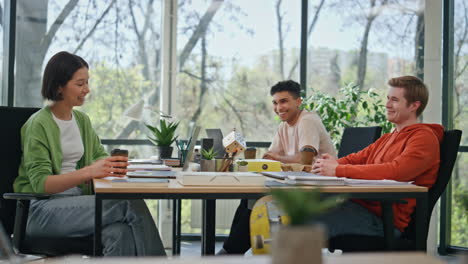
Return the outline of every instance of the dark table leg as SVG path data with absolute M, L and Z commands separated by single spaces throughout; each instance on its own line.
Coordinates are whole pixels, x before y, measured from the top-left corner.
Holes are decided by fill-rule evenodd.
M 428 219 L 428 196 L 425 192 L 422 196 L 416 199 L 416 220 L 415 218 L 416 224 L 416 250 L 426 251 L 427 241 L 427 235 L 429 222 Z
M 94 241 L 94 256 L 102 256 L 102 243 L 101 239 L 102 227 L 102 200 L 97 196 L 99 195 L 95 195 L 95 220 Z
M 180 248 L 181 228 L 181 199 L 174 199 L 173 202 L 173 230 L 172 235 L 173 233 L 173 243 L 172 247 L 173 255 L 180 255 Z
M 392 204 L 394 204 L 390 201 L 383 201 L 381 202 L 382 206 L 382 215 L 384 232 L 385 246 L 385 250 L 390 251 L 394 249 L 394 232 L 393 215 Z
M 216 227 L 215 229 L 216 209 L 216 200 L 212 199 L 208 199 L 206 200 L 202 200 L 203 219 L 202 220 L 202 246 L 201 250 L 203 255 L 214 255 L 215 247 L 215 233 Z

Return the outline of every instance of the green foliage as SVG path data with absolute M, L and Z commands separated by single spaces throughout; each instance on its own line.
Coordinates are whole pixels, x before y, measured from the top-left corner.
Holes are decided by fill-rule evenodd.
M 203 149 L 201 150 L 201 154 L 203 158 L 203 159 L 207 160 L 211 160 L 215 158 L 217 156 L 217 152 L 213 150 L 215 149 L 213 147 L 208 150 Z
M 451 223 L 451 245 L 462 247 L 468 247 L 468 232 L 466 228 L 468 225 L 468 190 L 466 184 L 454 182 L 453 187 L 452 206 Z
M 244 166 L 248 165 L 248 162 L 244 160 L 240 160 L 242 161 L 238 161 L 237 164 L 240 166 Z
M 465 190 L 460 193 L 459 196 L 460 202 L 465 211 L 468 211 L 468 190 L 465 189 Z
M 94 67 L 90 69 L 90 88 L 91 92 L 87 97 L 87 101 L 84 105 L 80 107 L 80 110 L 88 114 L 97 133 L 102 138 L 116 138 L 127 124 L 128 118 L 122 118 L 122 115 L 127 108 L 137 102 L 141 98 L 143 94 L 147 93 L 158 84 L 147 81 L 141 73 L 142 69 L 141 65 L 123 68 L 119 68 L 105 63 L 97 63 Z M 131 137 L 138 137 L 139 131 L 134 131 Z
M 320 197 L 320 190 L 318 189 L 309 190 L 297 189 L 273 189 L 272 192 L 273 197 L 278 203 L 280 207 L 290 218 L 290 225 L 304 225 L 310 222 L 328 210 L 338 205 L 342 199 L 336 197 L 329 197 L 322 199 Z
M 157 146 L 169 146 L 178 138 L 175 134 L 175 132 L 179 124 L 180 123 L 171 122 L 167 122 L 166 124 L 166 120 L 161 119 L 160 122 L 160 128 L 154 127 L 150 125 L 146 124 L 145 124 L 147 128 L 151 131 L 153 137 L 148 136 L 151 142 Z
M 329 133 L 338 150 L 342 133 L 345 127 L 381 126 L 383 129 L 383 133 L 389 133 L 393 125 L 386 120 L 385 107 L 380 95 L 373 91 L 372 89 L 366 92 L 359 92 L 356 85 L 349 84 L 339 89 L 341 96 L 337 98 L 320 91 L 313 91 L 313 95 L 304 100 L 302 107 L 303 109 L 316 111 L 321 118 L 326 129 Z

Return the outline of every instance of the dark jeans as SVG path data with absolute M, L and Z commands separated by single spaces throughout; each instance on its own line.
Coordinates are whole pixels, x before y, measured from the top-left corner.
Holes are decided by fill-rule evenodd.
M 247 199 L 242 199 L 238 207 L 234 216 L 230 231 L 229 237 L 227 239 L 224 243 L 223 248 L 230 254 L 243 254 L 251 248 L 250 239 L 250 216 L 252 211 L 247 207 Z
M 328 237 L 334 237 L 339 235 L 350 234 L 377 236 L 383 236 L 383 223 L 380 217 L 372 213 L 365 208 L 358 204 L 350 201 L 346 201 L 334 209 L 320 216 L 316 220 L 323 223 L 327 229 Z M 235 214 L 228 239 L 224 243 L 223 248 L 230 254 L 243 254 L 251 248 L 250 239 L 250 215 L 252 211 L 248 209 L 247 204 L 248 200 L 242 200 Z M 395 228 L 395 236 L 399 237 L 402 232 Z

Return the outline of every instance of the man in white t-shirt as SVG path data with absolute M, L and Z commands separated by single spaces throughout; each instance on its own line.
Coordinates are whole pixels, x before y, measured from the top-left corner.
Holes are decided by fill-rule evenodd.
M 336 157 L 336 153 L 329 135 L 326 130 L 319 116 L 314 112 L 305 111 L 300 109 L 302 102 L 300 95 L 300 86 L 296 81 L 289 80 L 276 83 L 271 89 L 270 93 L 272 97 L 273 109 L 282 121 L 268 151 L 262 158 L 277 160 L 283 163 L 301 163 L 300 148 L 310 145 L 316 148 L 319 155 L 326 153 Z M 235 214 L 229 237 L 224 243 L 223 247 L 218 254 L 244 254 L 250 247 L 250 233 L 249 222 L 251 210 L 247 207 L 247 200 L 242 200 Z
M 317 149 L 319 155 L 326 153 L 337 156 L 330 137 L 325 128 L 320 118 L 315 112 L 310 112 L 299 109 L 302 102 L 300 95 L 300 88 L 299 84 L 290 80 L 277 83 L 272 87 L 270 92 L 272 96 L 273 108 L 274 112 L 279 116 L 282 122 L 279 127 L 268 152 L 264 156 L 264 158 L 277 160 L 286 163 L 300 163 L 300 149 L 307 145 L 311 145 Z

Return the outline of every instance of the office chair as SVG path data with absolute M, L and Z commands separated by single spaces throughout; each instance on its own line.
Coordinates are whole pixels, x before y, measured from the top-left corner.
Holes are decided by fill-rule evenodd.
M 393 248 L 385 248 L 385 241 L 383 237 L 379 236 L 351 235 L 342 235 L 330 238 L 329 241 L 329 248 L 332 252 L 335 249 L 340 249 L 345 252 L 366 251 L 372 251 L 395 250 L 403 251 L 416 250 L 415 240 L 416 236 L 415 220 L 415 213 L 414 211 L 410 218 L 412 219 L 400 238 L 393 241 Z M 445 189 L 450 179 L 453 168 L 456 161 L 457 155 L 462 133 L 460 130 L 444 131 L 444 136 L 440 148 L 440 166 L 435 184 L 428 191 L 427 223 L 424 238 L 427 241 L 428 230 L 428 226 L 433 208 Z
M 0 166 L 2 169 L 2 178 L 0 178 L 0 219 L 8 236 L 13 235 L 13 246 L 21 253 L 25 254 L 55 256 L 69 254 L 76 254 L 93 255 L 93 236 L 74 238 L 30 237 L 26 233 L 26 228 L 29 210 L 30 200 L 48 199 L 50 195 L 44 194 L 22 193 L 13 193 L 13 183 L 18 174 L 18 170 L 22 155 L 20 130 L 23 125 L 33 113 L 39 110 L 38 108 L 0 107 L 0 123 L 6 124 L 0 131 Z
M 346 156 L 352 153 L 358 152 L 377 140 L 381 136 L 382 128 L 380 127 L 377 126 L 373 127 L 346 127 L 344 130 L 340 145 L 340 148 L 338 154 L 338 158 Z

